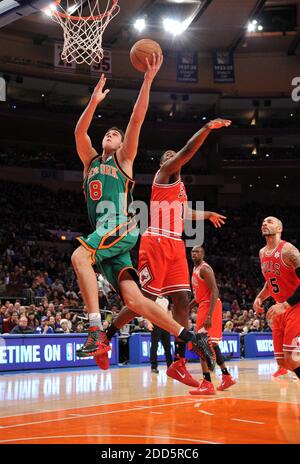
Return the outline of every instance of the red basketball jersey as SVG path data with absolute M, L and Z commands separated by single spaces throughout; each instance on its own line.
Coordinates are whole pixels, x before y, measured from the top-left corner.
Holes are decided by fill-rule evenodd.
M 282 240 L 274 250 L 270 253 L 264 248 L 261 255 L 261 269 L 272 297 L 274 298 L 277 303 L 282 303 L 294 293 L 299 284 L 299 280 L 294 269 L 285 264 L 282 258 L 282 251 L 283 247 L 286 242 Z
M 158 184 L 156 180 L 159 170 L 155 176 L 152 187 L 151 201 L 150 206 L 150 225 L 148 229 L 148 233 L 155 234 L 164 235 L 169 237 L 180 238 L 183 232 L 184 226 L 184 218 L 187 202 L 187 196 L 185 187 L 180 177 L 176 182 L 169 184 Z
M 200 276 L 201 269 L 205 266 L 210 266 L 205 262 L 203 261 L 199 266 L 195 267 L 194 266 L 192 277 L 192 284 L 195 300 L 198 304 L 210 301 L 211 293 L 211 291 L 205 282 Z

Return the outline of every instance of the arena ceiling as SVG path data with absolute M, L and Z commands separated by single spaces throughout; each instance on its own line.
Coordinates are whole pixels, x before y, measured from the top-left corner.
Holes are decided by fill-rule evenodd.
M 300 5 L 300 0 L 276 0 L 272 1 L 260 0 L 126 0 L 119 0 L 120 12 L 112 21 L 104 33 L 104 44 L 113 48 L 128 49 L 130 45 L 140 37 L 149 37 L 160 42 L 164 50 L 182 50 L 190 46 L 202 53 L 209 53 L 216 48 L 231 49 L 237 53 L 266 52 L 285 52 L 289 54 L 295 54 L 300 43 L 300 29 L 286 32 L 284 22 L 278 27 L 279 31 L 271 32 L 247 32 L 247 27 L 248 22 L 258 17 L 266 6 L 276 8 L 291 4 Z M 8 34 L 30 37 L 34 40 L 47 40 L 52 41 L 62 39 L 62 29 L 38 9 L 48 4 L 50 0 L 0 0 L 0 27 Z M 193 18 L 189 27 L 182 35 L 174 37 L 163 30 L 161 21 L 164 16 L 175 17 L 182 21 L 188 18 Z M 148 23 L 148 29 L 140 33 L 133 28 L 134 20 L 139 17 L 145 17 Z M 300 23 L 300 13 L 298 8 L 298 23 Z
M 199 53 L 210 54 L 215 49 L 230 49 L 238 54 L 263 53 L 276 53 L 295 54 L 299 51 L 300 33 L 300 0 L 183 0 L 118 0 L 121 8 L 119 15 L 113 19 L 104 34 L 104 45 L 115 49 L 128 50 L 135 41 L 142 37 L 150 37 L 160 43 L 164 52 L 178 50 L 197 49 Z M 0 0 L 0 35 L 26 37 L 35 43 L 52 42 L 62 39 L 62 29 L 39 9 L 49 4 L 49 0 Z M 42 93 L 51 95 L 52 103 L 63 104 L 73 100 L 76 94 L 76 104 L 86 104 L 87 87 L 67 82 L 56 82 L 34 79 L 27 76 L 23 85 L 10 84 L 10 98 L 38 102 Z M 259 17 L 265 7 L 278 7 L 292 4 L 297 5 L 298 29 L 285 31 L 282 24 L 282 31 L 247 33 L 247 24 L 252 20 Z M 252 120 L 255 109 L 251 100 L 238 100 L 236 109 L 234 99 L 223 100 L 220 110 L 229 117 Z M 198 102 L 197 96 L 193 96 L 193 103 L 185 102 L 177 103 L 177 111 L 189 112 L 193 116 L 197 114 L 201 117 L 206 115 L 214 105 L 217 98 L 215 94 L 207 95 L 206 101 L 203 94 Z M 173 37 L 162 29 L 161 19 L 166 16 L 176 17 L 182 20 L 188 17 L 192 18 L 189 28 L 180 36 Z M 267 119 L 276 115 L 288 117 L 291 112 L 291 100 L 284 100 L 282 108 L 280 100 L 275 100 L 272 104 L 260 111 L 260 116 Z M 169 94 L 152 95 L 152 105 L 158 111 L 169 112 L 173 105 Z M 128 99 L 134 99 L 135 91 L 124 90 L 114 91 L 120 109 L 128 110 Z M 141 33 L 134 29 L 133 24 L 137 17 L 145 17 L 148 24 L 147 30 Z

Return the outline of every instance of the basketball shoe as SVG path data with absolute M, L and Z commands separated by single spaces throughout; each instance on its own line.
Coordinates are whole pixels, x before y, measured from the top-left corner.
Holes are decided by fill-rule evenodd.
M 184 358 L 179 358 L 178 360 L 173 362 L 168 368 L 166 372 L 168 376 L 186 385 L 194 387 L 198 387 L 199 386 L 199 382 L 193 378 L 186 368 L 186 359 Z
M 275 371 L 272 375 L 273 377 L 277 377 L 282 376 L 288 373 L 288 370 L 284 368 L 280 367 L 279 367 L 276 372 Z
M 88 336 L 86 341 L 84 345 L 77 350 L 76 353 L 78 357 L 84 357 L 95 356 L 99 357 L 103 354 L 108 352 L 111 349 L 105 333 L 105 332 L 101 331 L 99 327 L 90 327 L 88 330 Z
M 216 394 L 214 386 L 211 382 L 205 379 L 203 379 L 200 383 L 199 387 L 195 390 L 192 390 L 188 392 L 192 395 L 214 395 Z
M 231 386 L 235 384 L 236 384 L 236 380 L 230 375 L 228 375 L 222 374 L 222 379 L 221 383 L 217 388 L 218 391 L 222 391 L 227 389 Z
M 195 341 L 189 342 L 187 347 L 194 352 L 206 362 L 208 367 L 210 371 L 213 371 L 215 367 L 216 357 L 210 338 L 206 333 L 196 333 L 195 336 Z

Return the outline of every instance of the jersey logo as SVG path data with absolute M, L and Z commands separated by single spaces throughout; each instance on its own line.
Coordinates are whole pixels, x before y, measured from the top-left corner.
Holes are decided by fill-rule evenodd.
M 266 261 L 262 263 L 261 267 L 264 274 L 267 273 L 271 273 L 280 276 L 281 274 L 280 263 L 274 263 L 271 261 Z
M 278 251 L 274 254 L 275 259 L 276 258 L 279 258 L 280 254 Z
M 99 169 L 96 165 L 96 167 L 93 167 L 90 171 L 88 176 L 88 180 L 91 179 L 91 178 L 99 173 Z
M 146 264 L 141 270 L 139 273 L 139 277 L 141 286 L 143 287 L 150 282 L 153 278 L 150 270 L 148 266 Z

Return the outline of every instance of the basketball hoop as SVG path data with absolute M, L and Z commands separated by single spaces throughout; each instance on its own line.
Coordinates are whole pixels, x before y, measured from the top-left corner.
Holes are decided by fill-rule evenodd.
M 85 63 L 89 65 L 93 63 L 99 64 L 103 57 L 102 38 L 104 31 L 111 20 L 119 13 L 120 7 L 117 0 L 57 0 L 43 11 L 63 28 L 64 36 L 64 43 L 61 58 L 69 63 L 74 61 L 78 64 Z M 106 1 L 106 7 L 102 12 L 100 3 L 105 4 Z

